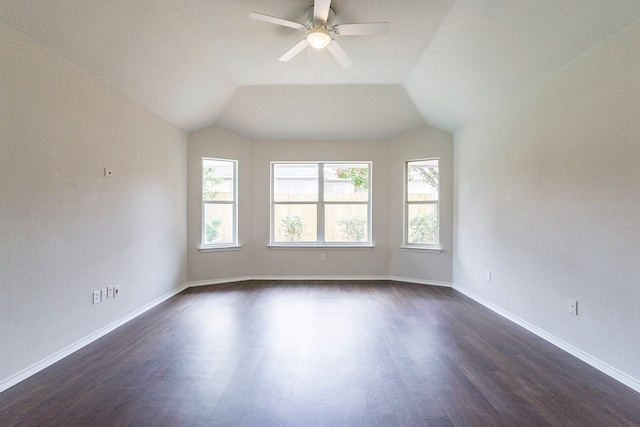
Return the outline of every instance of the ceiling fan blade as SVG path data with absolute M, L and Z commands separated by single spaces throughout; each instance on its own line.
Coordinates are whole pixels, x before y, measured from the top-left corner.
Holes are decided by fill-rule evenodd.
M 325 23 L 328 19 L 331 0 L 314 0 L 314 18 Z
M 343 36 L 364 35 L 381 35 L 388 34 L 389 30 L 389 22 L 380 22 L 378 23 L 371 23 L 349 24 L 341 24 L 333 26 L 333 32 L 337 35 Z
M 278 59 L 281 61 L 286 62 L 290 60 L 299 53 L 306 48 L 309 44 L 307 40 L 303 39 L 292 48 L 284 54 Z
M 250 18 L 266 22 L 288 27 L 300 30 L 306 28 L 304 25 L 291 21 L 259 13 L 255 12 L 251 12 L 249 16 Z
M 329 51 L 341 65 L 345 68 L 347 68 L 354 64 L 352 60 L 339 44 L 333 39 L 330 44 L 326 47 Z

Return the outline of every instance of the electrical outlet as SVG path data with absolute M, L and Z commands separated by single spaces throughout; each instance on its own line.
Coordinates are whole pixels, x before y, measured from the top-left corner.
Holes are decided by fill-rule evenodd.
M 488 269 L 485 273 L 485 277 L 486 281 L 491 282 L 491 271 L 488 271 Z
M 114 287 L 112 286 L 108 286 L 107 289 L 107 298 L 113 298 L 114 296 Z
M 570 299 L 569 302 L 569 313 L 573 315 L 578 315 L 578 302 L 579 301 Z
M 96 304 L 101 302 L 101 298 L 100 291 L 93 291 L 92 295 L 93 299 L 93 304 Z
M 113 286 L 113 296 L 114 298 L 119 296 L 119 286 L 115 285 L 117 286 Z
M 101 300 L 106 300 L 107 298 L 107 288 L 103 288 L 100 290 L 101 296 Z
M 325 254 L 321 254 L 320 259 L 322 261 L 326 261 L 326 256 Z

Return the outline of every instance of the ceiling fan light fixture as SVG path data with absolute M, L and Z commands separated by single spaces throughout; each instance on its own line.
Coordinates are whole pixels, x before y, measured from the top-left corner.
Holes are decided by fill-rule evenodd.
M 309 32 L 306 38 L 311 46 L 317 49 L 322 49 L 326 47 L 330 43 L 332 39 L 329 33 L 325 29 L 321 28 L 315 28 Z

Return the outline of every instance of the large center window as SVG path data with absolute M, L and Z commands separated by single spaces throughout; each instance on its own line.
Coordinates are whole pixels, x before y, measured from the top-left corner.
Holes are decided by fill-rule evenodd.
M 344 163 L 340 162 L 272 162 L 271 203 L 271 244 L 278 246 L 312 246 L 316 245 L 331 246 L 371 246 L 371 162 Z

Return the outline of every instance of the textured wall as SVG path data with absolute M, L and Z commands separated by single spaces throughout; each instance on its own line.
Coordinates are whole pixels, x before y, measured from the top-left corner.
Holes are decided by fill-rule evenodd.
M 640 23 L 636 22 L 551 76 L 528 87 L 509 104 L 488 113 L 484 119 L 455 134 L 455 225 L 453 277 L 455 286 L 482 298 L 631 377 L 640 382 L 640 311 L 636 308 L 640 298 L 640 196 L 640 170 L 637 163 L 640 158 Z M 567 306 L 569 298 L 579 300 L 579 316 L 569 315 Z M 492 270 L 492 282 L 485 281 L 485 270 Z
M 186 135 L 102 84 L 88 74 L 0 23 L 0 196 L 0 382 L 115 321 L 174 289 L 186 281 Z M 121 296 L 92 306 L 92 291 L 110 285 L 119 285 Z M 102 171 L 106 166 L 115 170 L 115 178 L 105 178 Z

